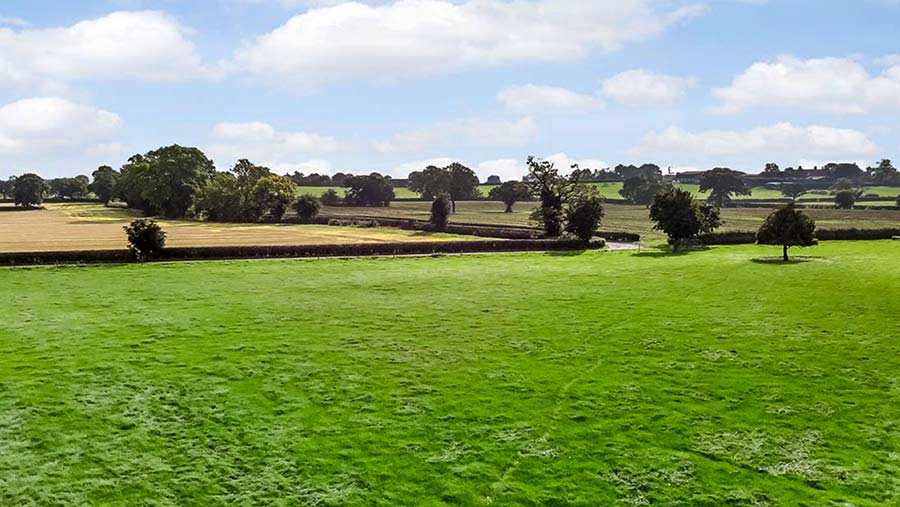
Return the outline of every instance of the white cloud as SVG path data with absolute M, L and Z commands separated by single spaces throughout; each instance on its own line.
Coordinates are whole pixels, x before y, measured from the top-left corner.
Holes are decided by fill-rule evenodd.
M 339 150 L 341 146 L 339 142 L 333 138 L 314 133 L 281 131 L 277 130 L 268 123 L 260 122 L 230 123 L 225 122 L 214 125 L 213 132 L 214 142 L 207 148 L 220 165 L 227 166 L 242 158 L 249 159 L 254 162 L 275 169 L 290 167 L 292 171 L 304 164 L 317 167 L 324 172 L 322 160 L 307 160 L 311 154 L 327 153 Z
M 894 65 L 884 69 L 881 75 L 872 77 L 858 61 L 846 58 L 827 58 L 802 60 L 792 56 L 780 56 L 773 62 L 756 62 L 738 76 L 729 87 L 715 89 L 713 93 L 723 104 L 713 110 L 717 112 L 731 113 L 755 106 L 803 107 L 829 113 L 850 114 L 860 114 L 882 107 L 900 108 L 900 62 L 890 56 L 877 60 L 883 65 Z
M 83 153 L 99 142 L 107 140 L 123 123 L 117 114 L 90 106 L 75 103 L 59 98 L 47 97 L 20 100 L 0 107 L 0 157 L 6 159 L 60 152 L 73 153 Z
M 646 135 L 631 152 L 638 155 L 694 160 L 701 159 L 746 156 L 754 156 L 769 159 L 800 159 L 806 157 L 821 159 L 833 159 L 876 154 L 879 148 L 861 131 L 819 126 L 799 127 L 786 122 L 742 131 L 711 130 L 694 133 L 675 127 Z
M 0 25 L 13 26 L 21 27 L 24 26 L 28 26 L 29 22 L 23 18 L 11 16 L 0 16 Z
M 503 104 L 508 111 L 521 114 L 560 113 L 580 113 L 590 111 L 602 106 L 602 101 L 590 95 L 580 94 L 564 88 L 527 84 L 529 85 L 514 86 L 503 89 L 497 95 L 498 100 Z
M 545 159 L 554 163 L 557 169 L 564 173 L 568 173 L 573 165 L 576 164 L 582 169 L 588 169 L 595 170 L 610 167 L 607 162 L 597 159 L 579 159 L 571 157 L 567 153 L 561 152 L 545 157 Z
M 351 2 L 310 10 L 294 17 L 271 32 L 245 43 L 235 54 L 235 65 L 259 81 L 275 82 L 287 87 L 308 89 L 332 80 L 360 78 L 383 82 L 405 77 L 429 75 L 472 68 L 486 68 L 520 62 L 579 60 L 596 51 L 605 52 L 618 50 L 628 43 L 657 36 L 673 24 L 704 13 L 704 8 L 698 4 L 690 4 L 673 10 L 660 8 L 657 0 L 618 0 L 614 2 L 587 2 L 583 0 L 464 0 L 395 0 L 377 5 Z
M 536 136 L 538 129 L 534 120 L 529 116 L 516 121 L 497 121 L 474 118 L 442 122 L 426 127 L 398 133 L 386 140 L 375 143 L 375 148 L 382 153 L 417 152 L 438 147 L 457 146 L 521 146 Z
M 164 13 L 152 11 L 116 12 L 94 20 L 83 21 L 67 27 L 43 29 L 18 29 L 0 28 L 0 85 L 30 86 L 35 83 L 42 84 L 84 79 L 133 77 L 151 80 L 174 80 L 212 75 L 213 71 L 203 65 L 194 45 L 186 39 L 188 30 L 175 19 Z
M 692 78 L 681 78 L 640 69 L 623 72 L 601 82 L 604 96 L 630 106 L 636 106 L 674 103 L 684 98 L 688 88 L 692 87 L 697 82 Z

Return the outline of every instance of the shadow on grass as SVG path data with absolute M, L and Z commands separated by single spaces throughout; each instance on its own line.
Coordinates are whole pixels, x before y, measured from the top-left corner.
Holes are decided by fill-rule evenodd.
M 552 251 L 544 252 L 544 255 L 548 256 L 559 257 L 575 257 L 583 255 L 588 251 L 586 250 L 576 250 L 572 251 Z
M 791 257 L 789 261 L 784 261 L 782 257 L 764 257 L 751 259 L 752 263 L 766 265 L 799 265 L 823 259 L 820 257 L 809 257 L 797 256 L 795 257 Z
M 633 254 L 634 257 L 645 258 L 657 258 L 678 257 L 687 255 L 694 252 L 700 252 L 709 250 L 709 247 L 703 246 L 699 246 L 683 247 L 676 251 L 669 245 L 661 245 L 656 247 L 655 251 L 641 251 Z

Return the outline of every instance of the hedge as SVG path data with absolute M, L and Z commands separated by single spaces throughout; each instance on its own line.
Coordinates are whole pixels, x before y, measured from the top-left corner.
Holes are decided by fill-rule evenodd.
M 499 241 L 378 243 L 368 244 L 276 246 L 256 246 L 173 248 L 165 248 L 155 260 L 166 261 L 284 258 L 356 257 L 406 255 L 451 254 L 497 252 L 542 251 L 568 251 L 585 250 L 585 245 L 578 241 L 544 240 L 497 240 Z M 121 263 L 134 262 L 128 250 L 98 250 L 92 251 L 0 253 L 0 265 L 31 265 L 99 263 Z M 597 249 L 605 247 L 605 241 L 591 242 L 588 248 Z
M 821 229 L 816 231 L 816 236 L 819 240 L 828 241 L 873 240 L 888 240 L 900 235 L 900 229 Z M 744 231 L 713 233 L 700 236 L 699 238 L 705 245 L 727 245 L 752 244 L 756 242 L 756 233 Z

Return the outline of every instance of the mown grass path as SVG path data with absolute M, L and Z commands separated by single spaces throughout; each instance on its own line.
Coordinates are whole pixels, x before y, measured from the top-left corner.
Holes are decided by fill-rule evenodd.
M 69 268 L 0 269 L 0 501 L 0 505 L 647 505 L 897 505 L 900 496 L 900 242 L 829 243 L 802 253 L 814 259 L 787 265 L 753 260 L 778 254 L 778 248 L 730 247 L 675 256 L 656 253 L 533 254 L 366 260 L 223 262 Z

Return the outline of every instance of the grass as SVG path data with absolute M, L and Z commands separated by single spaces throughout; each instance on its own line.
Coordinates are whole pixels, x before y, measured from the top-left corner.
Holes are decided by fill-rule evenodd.
M 751 196 L 735 196 L 736 200 L 754 200 L 781 199 L 785 198 L 780 191 L 759 187 L 753 187 Z M 611 182 L 607 183 L 591 183 L 591 185 L 597 187 L 601 195 L 609 199 L 621 199 L 619 192 L 622 188 L 622 182 Z M 866 187 L 865 194 L 868 195 L 872 194 L 889 199 L 894 199 L 900 195 L 900 187 L 890 187 L 879 186 L 875 187 Z M 320 196 L 329 189 L 333 189 L 343 197 L 345 189 L 340 187 L 305 187 L 299 187 L 299 193 Z M 396 188 L 395 193 L 397 198 L 409 199 L 420 198 L 419 194 L 406 188 Z M 677 184 L 678 187 L 690 191 L 698 197 L 704 198 L 709 194 L 701 194 L 697 184 Z M 479 189 L 483 196 L 487 196 L 496 185 L 481 185 Z M 799 199 L 801 201 L 813 198 L 826 198 L 830 195 L 807 194 Z
M 900 503 L 900 298 L 900 241 L 831 243 L 804 252 L 809 261 L 787 265 L 753 261 L 780 253 L 776 247 L 725 247 L 682 255 L 614 253 L 500 255 L 364 260 L 222 262 L 70 268 L 0 269 L 5 299 L 0 312 L 0 505 L 143 505 L 166 506 L 253 505 L 498 505 L 654 505 L 729 506 L 828 505 L 881 506 Z
M 810 209 L 804 211 L 817 221 L 820 228 L 855 228 L 868 229 L 894 227 L 900 229 L 900 211 L 888 210 L 856 210 Z M 480 201 L 458 203 L 458 213 L 451 218 L 451 222 L 466 223 L 483 223 L 501 225 L 533 225 L 529 220 L 529 216 L 536 203 L 528 202 L 517 204 L 513 213 L 504 213 L 504 207 L 501 203 Z M 605 216 L 600 228 L 610 231 L 641 233 L 644 243 L 654 245 L 664 241 L 664 235 L 654 230 L 648 216 L 648 210 L 642 206 L 605 204 Z M 338 215 L 367 215 L 427 219 L 430 212 L 430 202 L 395 202 L 388 208 L 326 208 L 326 213 Z M 723 224 L 722 231 L 756 231 L 771 210 L 761 209 L 726 208 L 722 210 Z
M 139 216 L 134 211 L 119 207 L 105 208 L 99 204 L 47 204 L 47 210 L 0 213 L 0 252 L 85 250 L 126 248 L 126 241 L 122 226 Z M 177 247 L 208 246 L 340 244 L 363 243 L 459 240 L 463 241 L 477 239 L 472 237 L 399 230 L 387 228 L 359 228 L 316 225 L 266 224 L 229 224 L 188 221 L 160 220 L 161 224 L 168 235 L 167 245 Z

